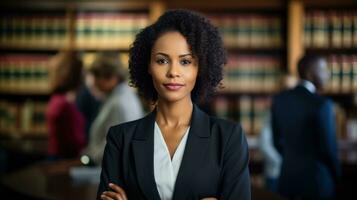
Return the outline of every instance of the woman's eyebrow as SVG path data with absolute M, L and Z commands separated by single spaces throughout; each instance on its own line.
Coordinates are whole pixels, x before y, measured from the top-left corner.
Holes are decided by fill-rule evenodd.
M 167 57 L 169 57 L 169 55 L 161 52 L 157 52 L 159 53 L 156 53 L 156 55 L 161 55 Z
M 182 57 L 190 56 L 193 57 L 192 53 L 189 53 L 185 54 L 179 55 L 180 59 Z M 156 53 L 156 55 L 161 55 L 167 57 L 171 57 L 169 55 L 161 52 L 157 52 L 159 53 Z
M 188 54 L 179 55 L 180 59 L 182 57 L 190 56 L 192 57 L 194 56 L 190 53 L 186 53 Z

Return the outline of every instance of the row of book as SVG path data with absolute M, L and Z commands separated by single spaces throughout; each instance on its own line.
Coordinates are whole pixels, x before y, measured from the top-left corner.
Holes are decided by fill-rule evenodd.
M 74 43 L 76 48 L 102 48 L 106 49 L 111 48 L 115 49 L 122 48 L 128 49 L 136 34 L 149 23 L 149 19 L 148 14 L 142 13 L 99 12 L 86 12 L 77 14 L 74 19 Z M 36 48 L 53 49 L 62 48 L 68 46 L 70 41 L 72 19 L 63 15 L 38 14 L 24 15 L 4 15 L 0 20 L 0 45 L 5 47 L 24 48 Z
M 13 54 L 7 55 L 0 55 L 0 91 L 5 92 L 30 93 L 48 93 L 50 89 L 49 78 L 49 69 L 48 64 L 49 56 L 45 55 Z
M 242 125 L 243 129 L 249 138 L 257 138 L 261 132 L 263 128 L 270 126 L 270 122 L 268 119 L 270 112 L 272 96 L 255 96 L 243 95 L 236 98 L 228 98 L 224 96 L 217 96 L 213 102 L 215 114 L 219 117 L 228 119 L 239 122 Z M 347 118 L 346 110 L 339 105 L 335 104 L 336 133 L 339 139 L 345 139 L 357 141 L 357 132 L 355 132 L 357 129 L 357 120 L 354 120 Z
M 259 55 L 237 55 L 231 54 L 228 58 L 228 62 L 224 69 L 224 81 L 223 79 L 224 90 L 230 92 L 273 92 L 279 89 L 279 82 L 282 72 L 281 62 L 278 57 Z
M 231 99 L 222 96 L 218 96 L 218 97 L 214 99 L 214 109 L 217 116 L 224 118 L 233 120 L 241 123 L 242 127 L 246 134 L 250 137 L 257 137 L 260 133 L 267 120 L 267 116 L 269 112 L 270 107 L 271 97 L 255 97 L 244 95 L 237 98 Z
M 94 13 L 81 13 L 77 15 L 76 20 L 75 33 L 76 35 L 75 44 L 77 48 L 123 48 L 128 49 L 130 44 L 132 43 L 136 34 L 149 23 L 149 18 L 147 14 L 143 14 L 119 13 Z
M 304 31 L 304 41 L 305 47 L 310 48 L 348 48 L 357 47 L 357 11 L 324 11 L 318 10 L 316 11 L 309 11 L 305 14 Z
M 0 45 L 5 47 L 26 48 L 62 48 L 67 44 L 66 41 L 68 41 L 68 34 L 69 20 L 63 15 L 55 14 L 57 15 L 44 14 L 22 15 L 15 15 L 6 15 L 1 17 L 0 22 Z
M 337 93 L 347 93 L 356 92 L 357 90 L 357 55 L 330 55 L 328 58 L 328 65 L 330 69 L 330 73 L 331 73 L 329 85 L 327 89 L 328 92 Z
M 43 102 L 39 102 L 28 100 L 22 103 L 15 103 L 10 101 L 4 100 L 0 100 L 0 133 L 4 135 L 10 135 L 15 137 L 20 136 L 24 136 L 28 135 L 30 136 L 43 135 L 47 135 L 47 127 L 46 123 L 45 114 L 47 103 Z
M 280 84 L 280 79 L 282 75 L 281 64 L 279 58 L 268 56 L 256 56 L 236 55 L 230 54 L 228 62 L 224 69 L 223 91 L 230 92 L 274 92 L 279 90 Z M 50 89 L 49 78 L 49 68 L 48 63 L 49 55 L 23 54 L 0 55 L 0 91 L 7 92 L 15 91 L 20 93 L 23 92 L 48 93 Z M 328 63 L 331 74 L 329 85 L 327 89 L 328 92 L 339 93 L 339 92 L 346 93 L 357 91 L 357 55 L 332 55 L 328 57 Z
M 254 14 L 219 14 L 215 15 L 209 15 L 211 22 L 218 27 L 222 34 L 224 42 L 227 47 L 246 48 L 278 48 L 282 47 L 283 43 L 282 29 L 282 21 L 279 16 L 270 15 Z

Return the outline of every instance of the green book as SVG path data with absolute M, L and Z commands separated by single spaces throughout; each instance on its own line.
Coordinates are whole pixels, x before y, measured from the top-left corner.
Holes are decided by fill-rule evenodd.
M 343 47 L 344 47 L 348 48 L 352 46 L 353 42 L 353 38 L 352 36 L 353 32 L 352 27 L 353 21 L 352 15 L 349 13 L 345 13 L 343 16 Z
M 311 13 L 309 12 L 307 12 L 304 17 L 304 46 L 308 48 L 312 46 L 312 20 Z
M 315 11 L 313 14 L 313 22 L 312 39 L 313 47 L 316 48 L 324 48 L 328 47 L 328 41 L 329 43 L 328 34 L 328 25 L 327 18 L 324 12 L 322 11 Z
M 331 46 L 335 48 L 340 48 L 342 45 L 342 17 L 338 13 L 334 12 L 330 15 L 331 21 Z

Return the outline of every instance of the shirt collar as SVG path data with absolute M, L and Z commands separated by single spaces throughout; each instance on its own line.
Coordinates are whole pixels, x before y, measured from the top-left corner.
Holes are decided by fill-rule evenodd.
M 316 88 L 314 84 L 310 81 L 306 80 L 301 80 L 300 85 L 301 85 L 306 88 L 309 92 L 314 93 L 316 92 Z

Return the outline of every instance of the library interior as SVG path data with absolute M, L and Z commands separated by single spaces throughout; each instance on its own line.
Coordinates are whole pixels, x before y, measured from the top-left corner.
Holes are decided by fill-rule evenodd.
M 115 99 L 104 89 L 117 80 L 113 73 L 120 73 L 126 86 L 130 86 L 129 67 L 131 48 L 137 34 L 144 28 L 151 25 L 168 10 L 183 9 L 194 11 L 207 18 L 219 30 L 226 52 L 227 62 L 223 69 L 223 79 L 215 94 L 207 101 L 198 106 L 208 114 L 240 124 L 247 140 L 249 149 L 249 168 L 252 199 L 290 199 L 279 188 L 280 173 L 295 167 L 286 165 L 286 152 L 276 148 L 276 142 L 287 142 L 289 133 L 284 132 L 281 140 L 276 140 L 277 119 L 273 105 L 283 91 L 290 91 L 306 82 L 301 81 L 299 61 L 305 54 L 326 61 L 329 78 L 325 87 L 314 94 L 321 99 L 329 99 L 333 106 L 332 130 L 327 130 L 335 141 L 328 141 L 336 145 L 336 153 L 340 174 L 334 185 L 335 193 L 331 199 L 350 199 L 356 196 L 355 186 L 357 182 L 357 1 L 353 0 L 75 0 L 23 0 L 15 1 L 5 0 L 0 3 L 1 16 L 0 21 L 0 194 L 12 195 L 16 199 L 95 199 L 100 178 L 101 164 L 91 154 L 98 154 L 89 149 L 93 132 L 100 131 L 106 134 L 110 126 L 143 117 L 154 109 L 155 105 L 142 97 L 136 88 L 130 87 L 128 92 Z M 135 102 L 137 98 L 141 108 L 136 118 L 127 118 L 113 114 L 112 119 L 104 118 L 104 111 L 109 112 L 107 102 L 117 100 Z M 312 130 L 305 131 L 318 136 L 323 129 L 313 129 L 319 121 L 312 118 L 306 120 Z M 286 124 L 301 123 L 288 118 L 295 115 L 293 106 L 300 103 L 291 104 L 291 110 L 285 110 Z M 311 140 L 295 145 L 308 152 Z M 61 107 L 66 110 L 61 122 L 56 122 Z M 314 154 L 312 159 L 316 158 L 319 166 L 327 159 Z M 324 139 L 317 139 L 314 148 L 322 145 Z M 107 69 L 99 70 L 97 65 L 108 65 Z M 101 80 L 110 76 L 111 80 L 105 83 Z M 108 69 L 117 64 L 120 70 Z M 54 86 L 53 79 L 63 85 Z M 325 154 L 324 150 L 316 150 L 318 154 Z M 107 59 L 112 62 L 100 61 L 101 57 Z M 307 177 L 312 182 L 317 181 L 312 177 Z M 134 117 L 134 108 L 129 114 Z M 299 188 L 294 182 L 290 186 Z M 103 153 L 103 149 L 99 153 L 99 158 Z M 329 167 L 321 169 L 329 171 Z M 72 126 L 69 121 L 74 120 Z

